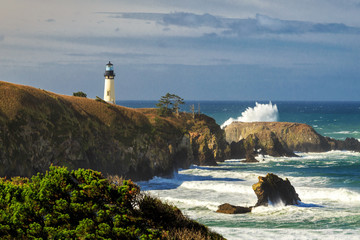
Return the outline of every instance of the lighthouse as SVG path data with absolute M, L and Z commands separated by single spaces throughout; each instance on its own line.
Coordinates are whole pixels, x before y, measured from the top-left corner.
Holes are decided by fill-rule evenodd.
M 115 75 L 114 72 L 113 65 L 109 60 L 109 62 L 106 66 L 104 75 L 105 79 L 104 96 L 104 100 L 107 102 L 115 104 L 115 98 L 114 79 Z

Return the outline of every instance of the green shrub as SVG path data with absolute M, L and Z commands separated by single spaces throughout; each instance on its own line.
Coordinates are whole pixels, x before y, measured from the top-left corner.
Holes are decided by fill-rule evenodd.
M 73 96 L 82 97 L 86 98 L 87 96 L 87 94 L 81 91 L 77 92 L 75 92 L 74 91 Z
M 182 228 L 199 236 L 203 236 L 207 239 L 222 239 L 209 232 L 206 227 L 184 216 L 178 208 L 164 203 L 157 199 L 140 193 L 139 187 L 128 179 L 119 184 L 120 178 L 114 178 L 110 180 L 104 178 L 101 173 L 91 170 L 80 169 L 71 171 L 64 167 L 52 167 L 44 174 L 38 174 L 30 179 L 24 178 L 0 179 L 0 239 L 177 239 Z
M 44 174 L 38 174 L 30 180 L 16 178 L 11 181 L 0 179 L 0 238 L 14 238 L 18 239 L 25 238 L 29 239 L 34 238 L 44 239 L 53 238 L 108 239 L 119 239 L 119 237 L 126 239 L 133 239 L 148 233 L 142 219 L 131 218 L 132 206 L 132 201 L 139 192 L 139 187 L 130 181 L 124 181 L 121 186 L 112 184 L 98 172 L 91 170 L 78 169 L 70 172 L 65 167 L 52 167 Z M 138 234 L 134 235 L 135 229 Z

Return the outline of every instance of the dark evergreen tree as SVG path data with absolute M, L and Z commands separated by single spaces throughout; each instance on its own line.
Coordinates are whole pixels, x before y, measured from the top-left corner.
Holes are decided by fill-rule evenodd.
M 185 103 L 183 98 L 182 98 L 177 95 L 168 93 L 164 96 L 162 96 L 158 103 L 156 105 L 159 111 L 159 114 L 163 116 L 167 116 L 171 114 L 172 112 L 176 112 L 177 115 L 179 115 L 180 104 L 181 105 L 183 105 Z
M 87 94 L 81 91 L 77 92 L 75 92 L 74 91 L 73 96 L 81 97 L 85 97 L 86 99 L 87 95 Z

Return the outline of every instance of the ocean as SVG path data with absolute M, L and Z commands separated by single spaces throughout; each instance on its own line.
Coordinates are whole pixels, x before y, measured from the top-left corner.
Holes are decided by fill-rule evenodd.
M 156 177 L 149 181 L 138 182 L 142 190 L 151 194 L 180 208 L 184 214 L 208 226 L 228 239 L 355 239 L 360 239 L 360 153 L 348 151 L 332 151 L 323 153 L 296 153 L 301 157 L 275 157 L 265 156 L 259 157 L 260 163 L 242 163 L 240 159 L 229 159 L 215 167 L 196 166 L 178 171 L 172 178 L 164 178 Z M 360 140 L 360 102 L 263 102 L 258 104 L 254 102 L 222 101 L 202 101 L 198 102 L 188 102 L 182 109 L 188 112 L 192 103 L 197 111 L 199 104 L 201 112 L 214 118 L 220 126 L 231 118 L 247 121 L 256 120 L 272 120 L 305 123 L 310 125 L 320 134 L 342 140 L 349 136 Z M 288 178 L 294 187 L 301 200 L 301 204 L 297 206 L 285 206 L 281 204 L 255 208 L 250 214 L 232 215 L 216 213 L 218 206 L 224 203 L 228 203 L 239 206 L 254 206 L 257 200 L 251 186 L 258 181 L 258 176 L 264 176 L 268 173 L 273 173 L 282 178 Z M 122 101 L 117 104 L 130 107 L 154 107 L 156 101 Z

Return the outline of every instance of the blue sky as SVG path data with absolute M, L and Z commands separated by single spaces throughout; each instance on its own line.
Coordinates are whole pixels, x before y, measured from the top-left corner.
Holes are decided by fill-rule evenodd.
M 196 0 L 171 1 L 165 0 L 75 0 L 2 0 L 0 11 L 0 80 L 32 86 L 70 96 L 74 91 L 84 91 L 92 98 L 103 95 L 105 64 L 110 60 L 114 65 L 116 75 L 115 92 L 117 99 L 142 100 L 158 99 L 169 91 L 189 100 L 360 100 L 360 0 L 319 0 L 315 1 L 275 0 Z

